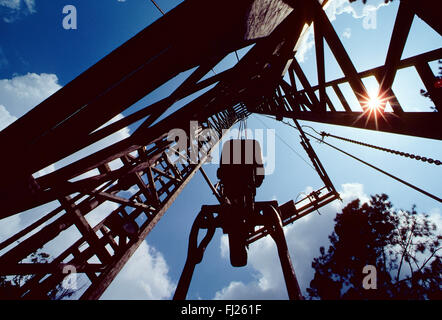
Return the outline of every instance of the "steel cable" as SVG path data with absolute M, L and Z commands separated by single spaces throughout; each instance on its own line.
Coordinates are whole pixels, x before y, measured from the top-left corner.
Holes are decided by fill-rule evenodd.
M 343 150 L 336 147 L 313 135 L 306 132 L 304 133 L 307 135 L 313 138 L 319 142 L 325 144 L 330 147 L 356 160 L 382 173 L 392 178 L 429 197 L 439 202 L 442 202 L 442 199 L 412 184 L 393 175 L 367 162 Z M 283 123 L 297 130 L 299 129 L 289 123 L 284 121 L 280 121 Z M 270 118 L 274 120 L 276 120 L 276 119 L 269 117 Z M 313 131 L 317 132 L 316 130 Z
M 435 160 L 431 158 L 412 154 L 399 151 L 369 144 L 363 142 L 342 137 L 330 134 L 325 132 L 321 132 L 320 135 L 323 137 L 331 137 L 342 140 L 348 142 L 364 146 L 379 150 L 386 152 L 413 159 L 424 162 L 428 162 L 428 163 L 437 165 L 441 165 L 442 163 L 440 160 Z M 312 128 L 316 133 L 318 132 Z

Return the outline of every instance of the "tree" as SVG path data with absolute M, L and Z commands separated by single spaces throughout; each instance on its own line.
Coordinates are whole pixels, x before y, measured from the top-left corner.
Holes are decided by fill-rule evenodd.
M 0 300 L 17 300 L 21 299 L 22 291 L 21 287 L 27 283 L 28 281 L 32 279 L 32 275 L 18 275 L 16 276 L 0 276 Z M 59 300 L 72 296 L 76 292 L 73 290 L 64 288 L 60 283 L 56 288 L 50 291 L 48 296 L 43 297 L 40 299 L 44 299 Z M 30 257 L 30 263 L 48 263 L 49 261 L 50 255 L 46 253 L 42 252 L 33 253 Z M 32 299 L 39 299 L 37 298 L 32 296 Z
M 331 244 L 326 252 L 324 247 L 320 247 L 320 256 L 313 260 L 312 266 L 315 270 L 315 275 L 307 291 L 310 299 L 442 299 L 442 270 L 441 257 L 439 253 L 442 237 L 435 224 L 431 223 L 428 214 L 418 214 L 414 205 L 410 211 L 396 210 L 388 199 L 386 194 L 372 196 L 370 202 L 362 204 L 359 199 L 348 204 L 336 217 L 334 231 L 329 237 Z M 372 275 L 363 273 L 365 266 L 373 266 L 376 272 L 374 276 L 376 289 L 364 289 L 364 279 Z
M 438 60 L 439 68 L 439 72 L 437 76 L 436 77 L 436 81 L 442 81 L 442 60 Z M 428 98 L 432 99 L 431 94 L 427 91 L 423 89 L 420 90 L 421 95 L 427 98 Z M 433 111 L 434 112 L 438 112 L 437 108 L 435 107 L 430 107 Z M 438 90 L 440 90 L 440 86 L 439 85 Z M 436 102 L 435 100 L 434 102 Z

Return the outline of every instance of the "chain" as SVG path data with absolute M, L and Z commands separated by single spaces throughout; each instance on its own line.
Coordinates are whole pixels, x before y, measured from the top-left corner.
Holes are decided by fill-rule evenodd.
M 429 164 L 441 165 L 442 163 L 440 160 L 435 160 L 431 158 L 421 156 L 394 150 L 372 145 L 358 141 L 349 139 L 342 137 L 336 136 L 325 132 L 321 132 L 321 136 L 324 138 L 325 137 L 331 137 L 352 143 L 372 148 L 390 153 L 408 158 L 414 159 L 416 160 L 431 163 Z

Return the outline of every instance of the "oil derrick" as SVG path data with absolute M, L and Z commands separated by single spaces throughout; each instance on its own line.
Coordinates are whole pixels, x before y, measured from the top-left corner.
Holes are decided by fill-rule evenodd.
M 0 275 L 28 275 L 33 276 L 20 289 L 21 298 L 46 298 L 63 280 L 72 268 L 89 278 L 89 285 L 83 294 L 82 299 L 98 299 L 204 162 L 217 142 L 208 138 L 208 132 L 215 132 L 219 137 L 236 123 L 254 113 L 270 115 L 280 119 L 305 120 L 442 140 L 440 127 L 441 89 L 435 85 L 437 79 L 429 67 L 429 62 L 442 58 L 442 48 L 402 60 L 402 54 L 413 19 L 416 15 L 440 34 L 442 30 L 436 1 L 401 0 L 384 65 L 360 72 L 355 67 L 324 11 L 329 1 L 303 0 L 227 0 L 219 1 L 187 0 L 135 36 L 0 133 L 0 147 L 8 152 L 0 160 L 4 173 L 0 182 L 0 219 L 50 204 L 51 210 L 24 229 L 0 244 Z M 392 88 L 397 71 L 404 68 L 415 68 L 438 112 L 409 112 L 403 109 Z M 48 174 L 37 177 L 37 172 L 138 121 L 143 122 L 129 137 Z M 318 85 L 311 87 L 294 54 L 307 28 L 314 28 Z M 109 124 L 110 120 L 177 75 L 194 67 L 192 74 L 167 97 Z M 28 257 L 67 231 L 75 229 L 80 236 L 49 263 L 30 263 Z M 367 105 L 368 94 L 362 79 L 373 75 L 380 84 L 380 92 L 386 96 L 379 114 L 373 114 Z M 176 127 L 187 131 L 191 120 L 199 124 L 185 149 L 172 155 L 167 152 L 177 144 L 167 136 Z M 297 212 L 283 216 L 283 223 L 290 223 L 336 198 L 332 189 L 307 208 L 286 209 L 296 203 L 287 204 L 284 212 Z M 224 57 L 250 45 L 255 45 L 234 67 L 213 76 L 205 77 Z M 342 78 L 325 82 L 324 41 L 326 41 L 344 74 Z M 354 111 L 338 87 L 348 83 L 358 99 L 362 112 Z M 113 203 L 116 207 L 92 225 L 87 217 L 103 203 Z M 168 116 L 167 111 L 176 102 L 210 86 L 214 87 Z M 335 91 L 344 111 L 333 105 L 326 89 Z M 257 231 L 251 240 L 255 241 L 269 233 L 265 228 Z M 198 161 L 182 162 L 178 158 L 193 153 Z M 297 90 L 295 77 L 299 79 L 303 88 Z M 393 108 L 392 112 L 385 112 L 387 102 Z M 289 82 L 282 78 L 286 73 L 289 77 Z

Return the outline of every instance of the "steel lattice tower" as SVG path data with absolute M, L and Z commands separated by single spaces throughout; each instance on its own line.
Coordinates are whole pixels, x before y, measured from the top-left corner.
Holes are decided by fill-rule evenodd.
M 187 0 L 125 43 L 0 133 L 0 147 L 8 151 L 0 159 L 4 173 L 0 182 L 0 219 L 55 201 L 59 205 L 28 227 L 0 244 L 0 275 L 34 275 L 20 290 L 24 298 L 45 298 L 65 277 L 63 270 L 67 265 L 88 276 L 91 283 L 83 295 L 83 299 L 98 299 L 204 162 L 213 146 L 213 142 L 204 136 L 204 129 L 214 129 L 220 136 L 237 122 L 254 113 L 354 127 L 442 140 L 441 119 L 441 88 L 434 85 L 437 80 L 428 63 L 442 58 L 442 48 L 402 60 L 402 54 L 413 19 L 416 15 L 440 34 L 442 29 L 437 0 L 401 0 L 384 66 L 360 72 L 356 68 L 324 11 L 327 1 L 307 0 L 225 0 L 221 1 Z M 401 106 L 392 89 L 397 70 L 415 67 L 438 112 L 407 112 Z M 166 151 L 174 142 L 167 140 L 168 132 L 174 128 L 187 129 L 191 120 L 199 122 L 198 136 L 193 137 L 199 144 L 199 163 L 172 162 Z M 140 120 L 142 124 L 130 137 L 53 172 L 35 179 L 32 174 Z M 154 90 L 180 73 L 198 67 L 170 96 L 103 127 L 106 123 Z M 49 264 L 25 263 L 26 258 L 70 228 L 75 228 L 82 235 L 75 243 L 67 243 L 64 251 Z M 294 54 L 308 27 L 314 28 L 318 85 L 311 86 Z M 370 75 L 377 79 L 393 110 L 375 119 L 369 112 L 364 98 L 369 96 L 362 80 Z M 252 44 L 253 48 L 232 68 L 205 79 L 200 80 L 227 55 Z M 328 44 L 345 77 L 325 82 L 324 40 Z M 118 207 L 92 228 L 85 217 L 104 202 L 117 203 Z M 214 84 L 213 88 L 167 117 L 162 117 L 175 102 Z M 362 112 L 354 111 L 337 85 L 348 83 L 359 101 Z M 327 88 L 334 90 L 345 111 L 338 111 L 327 94 Z M 295 76 L 300 80 L 303 90 L 297 90 Z M 131 196 L 124 196 L 124 190 L 133 190 Z M 95 256 L 99 263 L 87 262 Z M 290 81 L 282 79 L 287 73 Z

